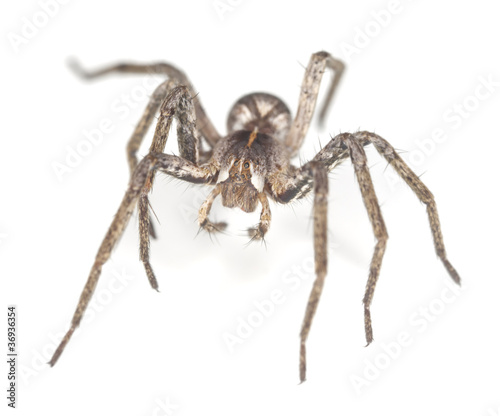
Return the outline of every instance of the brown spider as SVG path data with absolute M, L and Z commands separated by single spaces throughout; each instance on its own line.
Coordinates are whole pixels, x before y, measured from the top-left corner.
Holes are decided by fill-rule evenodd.
M 55 364 L 78 326 L 93 294 L 103 267 L 124 230 L 137 203 L 139 216 L 140 258 L 143 263 L 151 286 L 157 290 L 158 284 L 149 261 L 150 234 L 154 234 L 150 222 L 148 197 L 157 170 L 187 182 L 215 186 L 199 210 L 198 224 L 210 233 L 224 230 L 226 223 L 212 223 L 208 218 L 213 201 L 219 194 L 225 207 L 238 207 L 247 212 L 253 212 L 260 201 L 262 209 L 258 226 L 248 230 L 252 240 L 262 240 L 270 226 L 271 214 L 268 199 L 285 204 L 304 197 L 314 190 L 314 244 L 316 277 L 309 299 L 300 334 L 300 382 L 306 379 L 306 342 L 320 297 L 327 270 L 327 219 L 328 173 L 342 161 L 350 157 L 358 180 L 364 202 L 377 242 L 371 262 L 369 275 L 363 300 L 365 329 L 367 345 L 373 341 L 370 311 L 370 306 L 379 274 L 388 236 L 369 172 L 363 146 L 371 143 L 396 171 L 426 206 L 436 252 L 453 280 L 460 285 L 460 277 L 447 258 L 444 245 L 435 201 L 430 191 L 410 169 L 386 140 L 371 132 L 342 133 L 336 136 L 310 161 L 299 167 L 291 165 L 290 160 L 297 155 L 307 133 L 314 111 L 321 80 L 326 67 L 335 72 L 320 115 L 322 122 L 344 69 L 343 63 L 323 51 L 313 54 L 307 67 L 301 89 L 297 113 L 293 121 L 289 109 L 278 97 L 265 93 L 255 93 L 244 96 L 236 102 L 229 113 L 226 136 L 220 136 L 208 118 L 199 101 L 194 99 L 194 90 L 184 73 L 170 64 L 162 63 L 149 65 L 121 64 L 90 73 L 75 65 L 74 69 L 84 78 L 92 78 L 113 72 L 132 73 L 161 73 L 168 77 L 154 92 L 143 115 L 129 141 L 127 151 L 131 177 L 126 193 L 101 245 L 80 298 L 69 329 L 49 362 L 51 366 Z M 160 114 L 149 153 L 137 164 L 136 153 L 158 109 Z M 180 157 L 163 153 L 174 116 L 177 121 L 177 136 Z M 201 151 L 202 139 L 209 150 Z

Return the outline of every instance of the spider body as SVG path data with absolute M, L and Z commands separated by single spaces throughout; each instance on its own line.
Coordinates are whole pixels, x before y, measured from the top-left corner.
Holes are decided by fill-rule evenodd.
M 131 178 L 125 195 L 98 251 L 72 320 L 71 325 L 50 361 L 51 366 L 55 364 L 78 326 L 94 292 L 103 266 L 108 260 L 136 207 L 139 215 L 140 257 L 152 288 L 158 289 L 158 283 L 149 260 L 150 235 L 155 235 L 150 220 L 148 195 L 153 185 L 155 174 L 160 172 L 188 182 L 213 186 L 212 190 L 200 208 L 198 215 L 199 227 L 209 232 L 218 232 L 225 228 L 226 223 L 212 223 L 209 219 L 210 208 L 219 195 L 225 207 L 241 209 L 245 212 L 253 212 L 261 204 L 260 224 L 248 231 L 252 240 L 262 240 L 270 227 L 271 213 L 268 198 L 278 203 L 285 204 L 313 193 L 313 235 L 316 278 L 309 298 L 300 334 L 300 380 L 304 382 L 306 374 L 306 342 L 319 301 L 327 271 L 327 243 L 328 173 L 344 160 L 351 159 L 376 241 L 363 301 L 366 339 L 368 345 L 373 339 L 370 307 L 379 274 L 388 236 L 367 165 L 364 146 L 372 144 L 426 206 L 436 252 L 452 279 L 459 285 L 460 277 L 447 258 L 436 205 L 432 194 L 419 178 L 405 163 L 390 144 L 378 135 L 370 132 L 342 133 L 332 138 L 313 159 L 298 168 L 291 163 L 305 139 L 314 111 L 321 80 L 326 68 L 335 71 L 319 118 L 323 120 L 345 66 L 324 51 L 313 54 L 305 72 L 295 118 L 280 99 L 268 93 L 253 93 L 240 98 L 230 110 L 227 122 L 228 134 L 222 137 L 212 124 L 199 101 L 195 100 L 195 91 L 184 73 L 172 65 L 164 63 L 147 65 L 119 64 L 90 73 L 73 64 L 73 68 L 85 78 L 93 78 L 109 73 L 143 73 L 154 72 L 166 75 L 167 80 L 157 87 L 132 135 L 127 146 Z M 158 111 L 159 115 L 149 153 L 138 163 L 136 154 Z M 174 118 L 177 122 L 178 156 L 163 153 Z
M 218 143 L 214 150 L 214 159 L 221 167 L 218 179 L 221 189 L 222 204 L 226 207 L 239 207 L 246 212 L 252 212 L 256 209 L 259 198 L 259 194 L 263 193 L 265 185 L 269 188 L 268 173 L 286 172 L 289 165 L 289 159 L 284 144 L 284 140 L 291 124 L 291 114 L 289 109 L 279 98 L 267 93 L 255 93 L 246 95 L 238 100 L 231 109 L 228 118 L 227 125 L 229 134 Z M 261 199 L 266 197 L 262 194 Z

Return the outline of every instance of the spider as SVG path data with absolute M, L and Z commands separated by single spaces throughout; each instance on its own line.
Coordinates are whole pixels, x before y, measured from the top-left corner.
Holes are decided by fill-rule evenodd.
M 219 232 L 226 228 L 226 223 L 213 223 L 208 218 L 214 200 L 219 196 L 224 207 L 239 208 L 245 212 L 254 212 L 260 203 L 261 209 L 260 220 L 257 226 L 248 230 L 251 240 L 262 240 L 269 230 L 271 218 L 269 199 L 285 205 L 313 193 L 313 225 L 315 272 L 316 276 L 309 298 L 300 333 L 299 373 L 301 382 L 306 380 L 306 342 L 318 304 L 327 272 L 327 223 L 328 173 L 346 158 L 351 159 L 368 215 L 377 241 L 374 250 L 363 300 L 365 334 L 367 345 L 373 341 L 370 307 L 379 274 L 388 236 L 367 165 L 364 146 L 372 144 L 401 177 L 426 206 L 436 252 L 453 280 L 460 285 L 460 277 L 447 258 L 435 201 L 433 195 L 387 141 L 375 133 L 364 131 L 340 134 L 332 138 L 312 160 L 296 168 L 291 163 L 304 141 L 314 112 L 321 80 L 326 69 L 333 70 L 333 77 L 319 116 L 320 123 L 324 119 L 344 69 L 344 64 L 325 51 L 313 53 L 306 69 L 300 92 L 298 107 L 294 119 L 285 103 L 276 96 L 262 92 L 246 95 L 238 100 L 230 110 L 227 122 L 227 135 L 221 136 L 210 121 L 185 74 L 174 66 L 166 63 L 146 65 L 123 63 L 89 73 L 73 62 L 73 69 L 83 77 L 89 79 L 112 73 L 153 73 L 166 75 L 167 79 L 156 88 L 127 145 L 127 153 L 131 176 L 125 195 L 99 249 L 72 319 L 71 325 L 48 364 L 54 366 L 79 324 L 93 294 L 103 267 L 124 230 L 137 204 L 138 207 L 140 244 L 140 257 L 152 288 L 158 290 L 158 284 L 149 259 L 150 235 L 154 237 L 154 230 L 151 225 L 148 198 L 157 170 L 189 183 L 209 185 L 213 188 L 199 210 L 198 221 L 200 228 L 212 233 Z M 138 164 L 136 153 L 158 110 L 159 116 L 149 152 Z M 177 123 L 178 156 L 163 153 L 174 117 Z

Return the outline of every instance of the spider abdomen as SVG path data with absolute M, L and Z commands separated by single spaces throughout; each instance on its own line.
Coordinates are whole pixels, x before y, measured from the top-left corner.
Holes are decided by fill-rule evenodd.
M 228 134 L 240 130 L 252 131 L 256 129 L 260 132 L 265 133 L 283 142 L 291 126 L 291 115 L 290 111 L 284 102 L 276 96 L 266 93 L 254 93 L 243 96 L 235 103 L 229 113 L 227 124 Z

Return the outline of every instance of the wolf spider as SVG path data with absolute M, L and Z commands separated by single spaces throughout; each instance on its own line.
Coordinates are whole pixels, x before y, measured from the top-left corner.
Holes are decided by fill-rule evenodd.
M 436 252 L 453 280 L 459 285 L 459 275 L 447 259 L 436 206 L 433 195 L 387 141 L 376 134 L 366 131 L 338 134 L 310 161 L 299 167 L 294 166 L 289 162 L 298 153 L 308 130 L 314 111 L 321 80 L 326 68 L 331 69 L 334 74 L 320 114 L 320 122 L 324 118 L 344 69 L 343 63 L 323 51 L 313 54 L 306 69 L 300 93 L 295 119 L 281 99 L 266 93 L 253 93 L 238 99 L 229 113 L 226 136 L 221 136 L 208 118 L 185 74 L 170 64 L 162 63 L 149 65 L 127 64 L 114 65 L 95 72 L 87 72 L 74 64 L 74 69 L 85 78 L 92 78 L 111 73 L 162 73 L 168 78 L 156 88 L 128 143 L 127 151 L 131 177 L 126 193 L 98 251 L 69 328 L 49 363 L 53 367 L 79 324 L 92 296 L 103 267 L 124 230 L 136 205 L 138 205 L 140 244 L 140 258 L 144 265 L 151 286 L 158 290 L 158 284 L 149 259 L 150 234 L 155 236 L 150 221 L 148 196 L 153 184 L 155 173 L 159 171 L 190 183 L 212 185 L 213 189 L 199 210 L 198 221 L 200 228 L 210 232 L 217 232 L 225 229 L 226 223 L 213 223 L 208 218 L 213 201 L 220 195 L 224 207 L 237 207 L 246 212 L 254 212 L 260 202 L 261 210 L 259 225 L 248 230 L 252 240 L 262 240 L 270 227 L 271 213 L 268 198 L 282 205 L 300 199 L 313 192 L 315 279 L 308 302 L 300 333 L 300 382 L 306 379 L 306 342 L 321 294 L 327 270 L 327 223 L 328 173 L 343 160 L 350 158 L 353 164 L 365 206 L 377 241 L 371 262 L 364 298 L 364 322 L 367 345 L 373 341 L 370 306 L 379 274 L 388 236 L 367 165 L 364 146 L 371 144 L 382 155 L 426 206 Z M 137 164 L 136 153 L 159 108 L 159 116 L 149 153 Z M 177 121 L 177 137 L 180 157 L 163 153 L 174 117 Z

